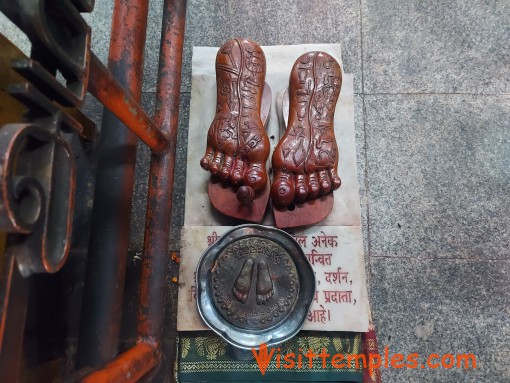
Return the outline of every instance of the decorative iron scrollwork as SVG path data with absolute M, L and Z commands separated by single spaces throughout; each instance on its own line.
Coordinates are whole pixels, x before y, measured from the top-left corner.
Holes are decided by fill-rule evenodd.
M 75 167 L 73 155 L 65 135 L 77 133 L 84 139 L 94 139 L 96 126 L 91 127 L 88 120 L 82 116 L 76 107 L 82 103 L 87 88 L 90 50 L 90 29 L 78 12 L 93 10 L 94 0 L 16 0 L 11 2 L 0 2 L 0 10 L 25 32 L 32 42 L 31 58 L 27 58 L 0 34 L 0 46 L 5 47 L 6 56 L 1 59 L 4 70 L 0 84 L 0 98 L 12 104 L 16 99 L 24 112 L 3 120 L 4 126 L 0 127 L 0 230 L 9 233 L 6 252 L 16 258 L 21 274 L 25 276 L 38 272 L 54 273 L 62 267 L 69 253 L 74 203 L 75 179 Z M 66 79 L 65 85 L 57 80 L 57 71 Z
M 0 205 L 0 230 L 17 234 L 9 239 L 10 249 L 16 256 L 21 274 L 25 276 L 35 272 L 56 272 L 64 263 L 69 251 L 75 186 L 75 165 L 69 145 L 56 134 L 36 124 L 7 124 L 0 129 L 0 184 L 1 188 Z
M 45 86 L 50 86 L 57 95 L 59 103 L 65 106 L 81 106 L 86 93 L 88 81 L 90 56 L 91 30 L 79 12 L 91 12 L 94 5 L 94 0 L 11 0 L 0 2 L 0 10 L 15 24 L 26 33 L 32 44 L 31 59 L 36 61 L 35 66 L 27 60 L 23 63 L 18 63 L 20 70 L 25 72 L 26 78 L 30 76 L 42 82 L 49 77 L 54 77 L 58 72 L 64 77 L 66 84 L 65 86 L 56 81 L 46 82 Z
M 3 345 L 10 305 L 24 287 L 23 277 L 42 272 L 51 273 L 57 272 L 65 263 L 70 250 L 73 218 L 76 175 L 74 155 L 68 142 L 73 134 L 78 134 L 82 139 L 91 140 L 95 138 L 96 130 L 94 123 L 84 116 L 77 107 L 83 102 L 88 84 L 90 49 L 90 29 L 81 16 L 79 12 L 91 12 L 95 0 L 0 0 L 0 10 L 29 37 L 32 43 L 31 58 L 26 57 L 19 49 L 0 33 L 0 106 L 2 113 L 0 120 L 0 234 L 7 233 L 5 250 L 0 249 L 0 350 Z M 60 75 L 65 79 L 63 83 L 56 78 Z

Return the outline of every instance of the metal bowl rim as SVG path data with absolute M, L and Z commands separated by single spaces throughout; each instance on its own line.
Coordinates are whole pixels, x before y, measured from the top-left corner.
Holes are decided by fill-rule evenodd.
M 221 236 L 216 243 L 208 248 L 201 257 L 196 270 L 197 304 L 198 310 L 201 317 L 207 325 L 211 329 L 229 344 L 242 349 L 250 349 L 265 344 L 269 347 L 289 340 L 299 332 L 305 322 L 308 311 L 313 301 L 316 285 L 314 272 L 301 247 L 289 233 L 276 228 L 255 224 L 244 224 L 231 229 Z M 210 296 L 209 275 L 210 267 L 224 248 L 234 241 L 242 238 L 256 236 L 271 240 L 280 239 L 277 243 L 285 249 L 294 261 L 300 280 L 300 295 L 299 302 L 287 318 L 281 323 L 268 329 L 260 331 L 243 329 L 231 324 L 216 310 Z M 295 249 L 289 249 L 285 242 L 291 245 Z M 276 338 L 271 335 L 277 333 Z

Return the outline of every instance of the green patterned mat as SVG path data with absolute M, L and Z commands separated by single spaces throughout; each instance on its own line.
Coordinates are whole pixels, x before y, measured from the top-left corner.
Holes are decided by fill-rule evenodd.
M 232 383 L 268 381 L 273 382 L 362 382 L 362 365 L 356 368 L 354 360 L 348 366 L 347 359 L 349 354 L 360 354 L 362 349 L 360 333 L 302 331 L 294 338 L 284 343 L 274 347 L 273 353 L 270 359 L 271 348 L 267 349 L 267 362 L 265 374 L 262 373 L 252 351 L 240 350 L 226 343 L 215 334 L 209 331 L 201 332 L 180 332 L 178 342 L 178 362 L 176 368 L 176 378 L 179 383 L 220 382 L 227 382 Z M 324 348 L 323 356 L 306 356 L 309 350 L 316 354 L 320 354 Z M 310 369 L 310 358 L 313 362 Z

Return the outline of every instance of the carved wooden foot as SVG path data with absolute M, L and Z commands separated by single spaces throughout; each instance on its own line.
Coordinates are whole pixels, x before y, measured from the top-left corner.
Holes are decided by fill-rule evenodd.
M 290 76 L 288 96 L 288 123 L 284 123 L 286 129 L 273 154 L 272 159 L 274 178 L 271 188 L 271 197 L 274 209 L 276 227 L 285 228 L 316 224 L 324 219 L 330 212 L 333 206 L 333 191 L 340 187 L 341 181 L 337 173 L 338 159 L 338 149 L 334 134 L 334 114 L 341 87 L 342 76 L 340 67 L 334 58 L 324 52 L 311 52 L 303 55 L 295 62 Z
M 269 153 L 269 140 L 264 126 L 268 118 L 271 101 L 271 90 L 265 82 L 266 65 L 264 53 L 258 44 L 248 39 L 234 39 L 225 43 L 220 49 L 216 57 L 217 102 L 216 114 L 208 132 L 206 152 L 200 163 L 203 169 L 211 172 L 212 176 L 208 186 L 209 197 L 214 207 L 225 215 L 254 222 L 261 222 L 265 211 L 269 195 L 269 190 L 266 163 Z

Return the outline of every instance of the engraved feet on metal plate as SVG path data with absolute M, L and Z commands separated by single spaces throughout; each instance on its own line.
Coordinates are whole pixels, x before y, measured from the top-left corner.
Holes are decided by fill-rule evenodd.
M 299 279 L 295 263 L 285 249 L 272 240 L 260 237 L 250 237 L 237 240 L 227 245 L 220 254 L 212 268 L 211 277 L 211 282 L 214 305 L 224 318 L 234 325 L 245 329 L 262 330 L 270 328 L 277 325 L 286 319 L 295 307 L 299 293 Z

